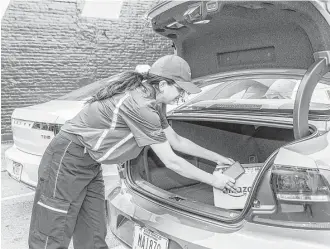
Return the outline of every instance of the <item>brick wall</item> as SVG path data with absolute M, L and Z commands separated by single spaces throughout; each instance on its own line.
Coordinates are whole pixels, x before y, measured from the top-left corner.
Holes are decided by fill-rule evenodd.
M 83 4 L 80 0 L 13 0 L 2 19 L 1 70 L 1 109 L 1 131 L 2 139 L 11 139 L 10 117 L 14 108 L 27 106 L 52 100 L 68 92 L 94 81 L 128 69 L 134 69 L 137 64 L 150 64 L 162 55 L 173 53 L 171 42 L 158 35 L 154 34 L 143 18 L 144 15 L 156 1 L 146 0 L 124 1 L 119 20 L 110 20 L 80 17 Z

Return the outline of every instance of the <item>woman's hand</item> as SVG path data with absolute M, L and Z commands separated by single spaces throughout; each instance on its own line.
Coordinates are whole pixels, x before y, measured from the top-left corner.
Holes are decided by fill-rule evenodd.
M 215 174 L 217 175 L 213 175 L 214 179 L 212 183 L 212 186 L 221 190 L 225 190 L 226 189 L 231 191 L 232 192 L 237 193 L 237 191 L 235 187 L 235 179 L 232 178 L 224 174 Z
M 234 164 L 236 162 L 233 159 L 229 158 L 219 155 L 218 156 L 215 162 L 218 163 L 216 164 L 222 166 L 226 166 Z

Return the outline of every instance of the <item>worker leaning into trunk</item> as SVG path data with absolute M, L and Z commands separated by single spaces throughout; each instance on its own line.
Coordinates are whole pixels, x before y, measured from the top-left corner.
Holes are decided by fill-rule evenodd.
M 214 176 L 196 167 L 174 153 L 172 149 L 194 156 L 213 161 L 218 164 L 233 164 L 232 160 L 197 145 L 191 141 L 178 135 L 167 122 L 165 111 L 166 105 L 177 100 L 185 93 L 197 93 L 201 90 L 191 82 L 191 74 L 189 65 L 186 61 L 175 55 L 167 55 L 157 60 L 151 67 L 148 73 L 144 75 L 137 72 L 125 72 L 116 77 L 110 79 L 98 93 L 90 99 L 83 109 L 71 120 L 64 124 L 60 132 L 51 142 L 47 148 L 41 161 L 38 174 L 39 178 L 34 201 L 29 236 L 29 248 L 34 249 L 44 249 L 67 248 L 73 235 L 74 248 L 80 249 L 101 248 L 108 248 L 105 239 L 106 234 L 104 185 L 101 167 L 101 163 L 110 164 L 121 163 L 134 158 L 140 153 L 144 146 L 150 145 L 165 166 L 183 176 L 203 182 L 216 188 L 234 191 L 235 180 L 225 175 Z

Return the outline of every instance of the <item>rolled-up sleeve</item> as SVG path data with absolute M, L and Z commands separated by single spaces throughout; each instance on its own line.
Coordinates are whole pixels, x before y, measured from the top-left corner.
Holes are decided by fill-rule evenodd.
M 161 119 L 157 110 L 153 108 L 147 107 L 136 107 L 138 108 L 131 109 L 123 112 L 121 116 L 131 131 L 137 143 L 140 147 L 146 146 L 151 144 L 162 143 L 167 141 L 165 134 L 163 130 Z

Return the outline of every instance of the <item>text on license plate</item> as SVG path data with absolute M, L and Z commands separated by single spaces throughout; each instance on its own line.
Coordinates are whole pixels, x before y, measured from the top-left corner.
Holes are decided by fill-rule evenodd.
M 147 228 L 143 228 L 137 225 L 135 225 L 134 230 L 133 244 L 133 248 L 131 249 L 168 249 L 168 239 L 162 236 L 155 232 L 151 231 Z

